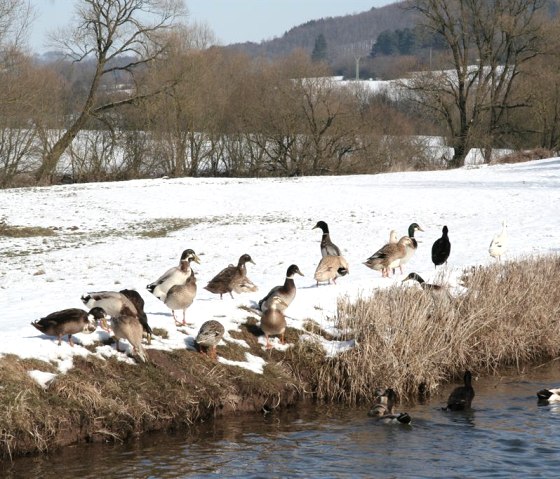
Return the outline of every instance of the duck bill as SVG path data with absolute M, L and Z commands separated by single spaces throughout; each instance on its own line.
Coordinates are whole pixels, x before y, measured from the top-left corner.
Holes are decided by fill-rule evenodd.
M 193 262 L 194 260 L 197 264 L 201 264 L 201 261 L 199 257 L 195 254 L 193 258 Z

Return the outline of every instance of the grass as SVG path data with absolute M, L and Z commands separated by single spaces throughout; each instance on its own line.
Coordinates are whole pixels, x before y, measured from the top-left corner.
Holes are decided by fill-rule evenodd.
M 552 256 L 475 268 L 464 272 L 462 279 L 467 292 L 449 301 L 435 301 L 429 293 L 415 288 L 394 287 L 352 302 L 342 298 L 339 302 L 336 327 L 345 332 L 336 339 L 354 339 L 357 346 L 334 357 L 326 357 L 320 343 L 299 340 L 300 331 L 288 329 L 287 340 L 295 345 L 284 352 L 276 350 L 264 351 L 257 338 L 261 334 L 256 318 L 251 318 L 230 336 L 246 341 L 248 349 L 230 341 L 218 348 L 218 355 L 231 360 L 244 360 L 246 351 L 266 359 L 264 374 L 256 374 L 243 368 L 216 363 L 205 355 L 185 350 L 169 352 L 149 349 L 150 363 L 137 365 L 91 357 L 74 359 L 74 368 L 65 374 L 59 374 L 44 390 L 27 373 L 32 369 L 56 372 L 52 364 L 9 356 L 0 357 L 0 457 L 52 449 L 81 440 L 104 440 L 121 441 L 143 432 L 181 427 L 217 415 L 238 411 L 265 411 L 294 404 L 300 399 L 311 396 L 319 401 L 343 402 L 350 405 L 372 401 L 376 386 L 393 387 L 403 400 L 412 401 L 435 392 L 441 385 L 450 381 L 461 383 L 465 368 L 479 375 L 493 374 L 512 367 L 522 368 L 558 358 L 560 350 L 560 289 L 556 286 L 560 271 L 560 257 Z M 314 322 L 308 322 L 305 329 L 326 336 Z
M 40 227 L 36 226 L 32 227 L 17 226 L 11 225 L 6 222 L 5 218 L 0 218 L 0 236 L 14 238 L 25 238 L 45 236 L 53 236 L 57 233 L 50 228 Z
M 558 357 L 560 349 L 560 291 L 556 279 L 560 273 L 560 259 L 556 256 L 529 259 L 468 271 L 463 277 L 468 290 L 464 295 L 447 302 L 434 302 L 430 294 L 421 290 L 396 287 L 378 292 L 370 298 L 363 298 L 353 303 L 342 300 L 338 309 L 338 327 L 357 341 L 357 347 L 332 358 L 325 358 L 318 346 L 302 341 L 288 355 L 287 360 L 293 364 L 296 374 L 312 388 L 317 399 L 328 401 L 341 401 L 352 404 L 373 400 L 373 390 L 378 386 L 393 387 L 402 398 L 413 401 L 438 389 L 441 384 L 451 381 L 461 382 L 464 371 L 467 367 L 478 374 L 495 374 L 501 369 L 538 363 Z

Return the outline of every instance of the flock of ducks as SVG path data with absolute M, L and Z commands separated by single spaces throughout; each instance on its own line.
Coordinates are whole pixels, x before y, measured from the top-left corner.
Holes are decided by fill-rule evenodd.
M 57 336 L 59 346 L 64 335 L 68 336 L 68 343 L 73 346 L 72 335 L 82 332 L 92 332 L 99 326 L 108 332 L 112 330 L 118 352 L 120 339 L 125 339 L 132 345 L 133 351 L 141 361 L 147 361 L 148 357 L 142 343 L 144 333 L 150 345 L 152 333 L 144 307 L 144 301 L 138 291 L 127 289 L 117 291 L 103 291 L 86 293 L 80 298 L 90 312 L 75 308 L 56 311 L 30 324 L 47 336 Z M 193 303 L 197 293 L 196 276 L 191 266 L 192 262 L 200 264 L 200 259 L 192 249 L 182 251 L 178 266 L 169 269 L 156 280 L 146 286 L 147 290 L 166 305 L 171 310 L 176 326 L 186 326 L 186 311 Z M 261 313 L 260 326 L 265 336 L 266 349 L 273 348 L 268 337 L 279 336 L 283 345 L 286 326 L 285 311 L 293 301 L 296 295 L 295 275 L 304 276 L 297 265 L 292 264 L 287 269 L 284 283 L 271 289 L 258 303 L 258 309 Z M 398 267 L 402 273 L 404 265 L 410 261 L 419 246 L 414 233 L 425 231 L 415 222 L 408 227 L 408 234 L 399 239 L 395 230 L 390 231 L 389 241 L 368 258 L 363 264 L 373 270 L 381 272 L 382 277 L 389 277 Z M 349 274 L 349 266 L 340 249 L 331 239 L 328 224 L 319 220 L 314 227 L 322 231 L 320 246 L 321 258 L 314 275 L 317 286 L 321 283 L 336 283 L 336 279 Z M 247 276 L 247 263 L 255 264 L 249 254 L 243 254 L 236 265 L 231 264 L 214 276 L 204 288 L 212 293 L 222 296 L 257 291 L 257 287 Z M 395 413 L 396 393 L 392 388 L 377 390 L 373 407 L 368 414 L 382 421 L 409 424 L 412 418 L 406 413 Z M 202 324 L 194 341 L 199 350 L 213 359 L 217 359 L 216 346 L 221 340 L 225 332 L 224 327 L 219 321 L 211 320 Z M 471 383 L 472 377 L 470 370 L 464 373 L 464 386 L 458 387 L 452 392 L 444 409 L 452 411 L 469 409 L 475 394 Z M 433 243 L 431 257 L 434 267 L 446 264 L 451 252 L 448 226 L 442 228 L 442 236 Z M 493 238 L 489 247 L 489 254 L 499 260 L 506 251 L 508 242 L 506 221 L 502 225 L 502 231 Z M 447 290 L 444 286 L 426 283 L 417 273 L 411 272 L 402 282 L 412 280 L 419 283 L 422 289 L 434 292 Z M 540 390 L 537 395 L 540 402 L 560 402 L 560 389 Z M 175 312 L 182 310 L 182 320 L 178 319 Z

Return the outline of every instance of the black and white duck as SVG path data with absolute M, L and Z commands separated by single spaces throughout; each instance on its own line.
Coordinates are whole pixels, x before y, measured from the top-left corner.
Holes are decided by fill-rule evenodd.
M 239 258 L 237 266 L 231 265 L 225 268 L 209 281 L 205 288 L 212 293 L 220 295 L 220 300 L 224 294 L 229 293 L 233 299 L 232 291 L 238 294 L 248 292 L 255 292 L 258 288 L 247 276 L 246 263 L 250 263 L 255 264 L 249 254 L 244 254 Z
M 168 290 L 173 286 L 179 284 L 184 284 L 192 272 L 190 264 L 193 261 L 200 264 L 200 259 L 192 249 L 185 249 L 181 255 L 179 266 L 171 268 L 167 271 L 155 281 L 146 286 L 149 291 L 160 300 L 164 301 Z
M 56 336 L 58 339 L 58 345 L 61 345 L 61 341 L 63 336 L 67 335 L 70 346 L 74 346 L 72 335 L 83 332 L 91 332 L 95 331 L 99 321 L 110 319 L 102 308 L 94 307 L 88 312 L 78 308 L 71 308 L 58 311 L 52 313 L 31 323 L 34 327 L 42 333 L 48 336 Z
M 271 289 L 267 295 L 259 301 L 258 305 L 260 310 L 264 312 L 268 307 L 274 296 L 279 296 L 286 305 L 286 307 L 290 305 L 296 296 L 296 290 L 297 290 L 294 279 L 295 273 L 304 276 L 297 265 L 293 264 L 288 267 L 284 284 Z
M 137 317 L 147 336 L 149 345 L 151 342 L 152 330 L 148 323 L 148 318 L 144 311 L 144 300 L 136 290 L 124 289 L 120 291 L 107 291 L 89 292 L 82 295 L 81 300 L 88 308 L 99 307 L 103 308 L 111 317 L 115 317 L 123 315 Z
M 555 388 L 551 389 L 543 389 L 537 392 L 537 396 L 539 403 L 556 403 L 560 402 L 560 388 Z

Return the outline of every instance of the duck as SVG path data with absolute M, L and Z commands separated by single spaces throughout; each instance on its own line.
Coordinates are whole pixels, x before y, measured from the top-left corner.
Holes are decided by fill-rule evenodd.
M 415 237 L 415 233 L 418 231 L 423 232 L 425 231 L 415 222 L 409 225 L 408 231 L 408 235 L 407 237 L 411 239 L 412 245 L 407 247 L 405 255 L 400 260 L 398 265 L 402 275 L 403 271 L 402 266 L 409 262 L 411 258 L 412 258 L 418 247 L 418 243 Z
M 193 261 L 200 265 L 200 259 L 192 249 L 187 249 L 182 252 L 180 259 L 179 266 L 171 268 L 167 271 L 155 281 L 146 286 L 147 290 L 163 302 L 168 291 L 173 286 L 177 284 L 184 284 L 192 272 L 190 264 Z
M 273 296 L 270 302 L 268 309 L 262 314 L 260 322 L 260 329 L 264 332 L 266 341 L 266 349 L 270 349 L 273 347 L 269 340 L 269 335 L 280 335 L 280 340 L 281 344 L 284 344 L 284 340 L 285 330 L 287 325 L 285 316 L 281 308 L 286 308 L 285 304 L 280 296 Z
M 66 335 L 70 346 L 75 346 L 71 335 L 83 332 L 94 332 L 97 326 L 97 322 L 103 319 L 109 319 L 106 313 L 101 307 L 94 307 L 87 312 L 78 308 L 70 308 L 50 313 L 50 314 L 31 323 L 31 325 L 44 334 L 48 336 L 57 336 L 59 347 L 62 341 L 62 337 Z
M 349 274 L 349 266 L 346 260 L 343 256 L 337 256 L 327 255 L 321 259 L 314 274 L 314 278 L 316 281 L 316 285 L 319 286 L 319 283 L 326 282 L 330 285 L 331 279 L 335 285 L 336 283 L 336 278 Z
M 237 266 L 230 265 L 218 273 L 215 277 L 211 279 L 205 287 L 205 289 L 215 294 L 220 294 L 220 299 L 222 299 L 222 294 L 229 293 L 232 299 L 233 297 L 232 291 L 238 294 L 246 292 L 254 292 L 258 290 L 257 286 L 247 277 L 246 263 L 251 262 L 249 263 L 255 264 L 250 255 L 248 254 L 244 254 L 239 258 Z
M 458 411 L 470 409 L 472 401 L 475 396 L 475 392 L 472 386 L 472 373 L 467 369 L 464 374 L 464 386 L 458 387 L 453 390 L 448 398 L 447 405 L 443 410 Z
M 388 389 L 376 390 L 376 394 L 373 407 L 368 412 L 368 416 L 376 418 L 380 422 L 396 424 L 410 424 L 412 419 L 410 415 L 406 412 L 398 413 L 393 412 L 393 408 L 396 401 L 396 392 L 390 388 Z
M 215 360 L 217 360 L 217 356 L 216 347 L 223 338 L 225 331 L 224 326 L 218 321 L 214 320 L 210 320 L 203 323 L 200 328 L 196 337 L 195 342 L 202 354 L 203 352 L 202 348 L 206 348 L 206 354 Z
M 287 308 L 294 299 L 296 295 L 296 288 L 294 279 L 294 275 L 297 274 L 304 276 L 297 265 L 293 264 L 287 268 L 285 281 L 283 285 L 272 288 L 266 296 L 259 301 L 258 306 L 259 310 L 263 312 L 269 307 L 269 304 L 274 296 L 279 296 L 286 305 Z
M 121 314 L 121 315 L 110 317 L 111 325 L 116 342 L 116 348 L 117 352 L 120 352 L 119 345 L 119 339 L 125 339 L 133 346 L 133 352 L 137 354 L 141 361 L 146 362 L 149 360 L 142 344 L 143 327 L 136 315 Z
M 402 283 L 411 280 L 417 281 L 420 285 L 422 289 L 427 291 L 434 292 L 440 292 L 442 293 L 447 292 L 447 288 L 445 286 L 436 284 L 426 283 L 424 279 L 418 274 L 414 272 L 410 272 L 406 278 L 402 280 Z
M 137 311 L 139 320 L 147 337 L 147 342 L 150 346 L 153 333 L 151 328 L 148 323 L 148 319 L 144 309 L 145 304 L 144 300 L 137 290 L 129 289 L 124 289 L 119 291 L 122 294 L 126 296 L 129 300 L 135 307 Z
M 312 229 L 320 228 L 323 232 L 320 244 L 320 249 L 322 257 L 329 256 L 341 256 L 341 252 L 337 245 L 334 244 L 330 238 L 329 228 L 325 221 L 318 221 L 316 225 Z
M 448 228 L 445 224 L 442 229 L 442 236 L 435 241 L 432 246 L 431 255 L 432 261 L 435 267 L 446 264 L 450 254 L 451 244 L 448 235 Z
M 499 261 L 501 261 L 501 257 L 507 250 L 508 245 L 507 224 L 505 220 L 502 223 L 502 229 L 500 233 L 494 236 L 490 244 L 489 248 L 489 252 L 490 256 L 495 258 Z
M 413 280 L 419 283 L 420 287 L 425 291 L 430 293 L 433 301 L 436 304 L 440 303 L 449 305 L 453 298 L 452 297 L 447 287 L 443 285 L 439 285 L 430 283 L 426 283 L 422 277 L 418 273 L 411 272 L 407 276 L 402 282 L 403 283 L 410 280 Z
M 140 322 L 147 337 L 148 344 L 151 344 L 152 330 L 148 323 L 148 319 L 144 309 L 144 300 L 137 291 L 129 289 L 124 289 L 119 291 L 107 291 L 89 292 L 82 295 L 81 300 L 88 308 L 99 307 L 103 308 L 109 316 L 118 316 L 123 315 L 136 316 Z
M 552 389 L 543 389 L 537 392 L 537 396 L 539 403 L 555 403 L 560 402 L 560 388 L 556 388 Z
M 364 265 L 371 269 L 382 272 L 382 277 L 389 277 L 389 269 L 393 269 L 400 265 L 401 260 L 407 255 L 407 250 L 413 247 L 413 243 L 411 238 L 407 236 L 402 236 L 397 243 L 387 243 L 364 262 Z
M 184 284 L 172 286 L 168 291 L 166 296 L 164 302 L 172 311 L 172 315 L 176 325 L 186 325 L 186 309 L 192 305 L 197 292 L 196 278 L 194 272 L 191 272 L 191 274 L 186 280 Z M 175 315 L 175 310 L 183 310 L 183 318 L 182 323 L 179 323 Z

